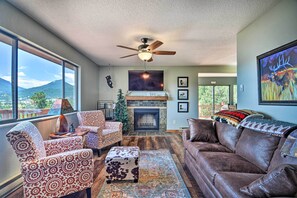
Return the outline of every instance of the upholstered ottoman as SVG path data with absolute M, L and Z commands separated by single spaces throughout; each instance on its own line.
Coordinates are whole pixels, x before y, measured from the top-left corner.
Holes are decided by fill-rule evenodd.
M 105 159 L 106 173 L 107 183 L 110 183 L 111 181 L 122 180 L 134 180 L 135 183 L 138 182 L 139 174 L 139 158 L 140 152 L 139 147 L 135 146 L 115 146 L 117 147 L 112 147 L 110 151 L 108 153 Z

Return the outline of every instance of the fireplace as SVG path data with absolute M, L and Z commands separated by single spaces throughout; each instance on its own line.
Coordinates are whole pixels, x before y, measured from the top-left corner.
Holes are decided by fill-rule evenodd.
M 159 109 L 142 109 L 144 108 L 139 109 L 135 108 L 137 109 L 134 109 L 134 130 L 159 130 Z

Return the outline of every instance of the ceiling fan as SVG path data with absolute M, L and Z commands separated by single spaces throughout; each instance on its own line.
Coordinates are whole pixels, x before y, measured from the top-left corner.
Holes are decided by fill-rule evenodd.
M 128 55 L 119 58 L 125 58 L 137 55 L 141 60 L 149 62 L 153 61 L 152 56 L 153 54 L 158 55 L 174 55 L 177 53 L 174 51 L 153 51 L 157 48 L 159 47 L 164 43 L 162 42 L 157 40 L 149 45 L 147 43 L 149 39 L 147 38 L 141 38 L 141 42 L 144 43 L 140 45 L 139 44 L 138 49 L 128 47 L 120 45 L 117 45 L 117 47 L 123 48 L 131 50 L 137 51 L 137 53 Z

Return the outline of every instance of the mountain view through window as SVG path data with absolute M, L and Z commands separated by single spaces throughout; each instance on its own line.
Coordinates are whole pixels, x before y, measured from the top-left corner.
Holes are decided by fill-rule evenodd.
M 12 77 L 11 73 L 12 69 L 12 39 L 9 38 L 4 35 L 0 34 L 0 120 L 5 120 L 12 119 L 13 117 L 12 96 L 12 88 L 11 81 Z
M 75 110 L 77 109 L 76 92 L 76 87 L 77 67 L 67 62 L 64 62 L 65 68 L 63 75 L 63 60 L 55 57 L 32 46 L 20 41 L 18 44 L 17 57 L 17 98 L 13 100 L 13 88 L 12 84 L 13 80 L 12 67 L 12 45 L 9 45 L 8 38 L 3 42 L 4 35 L 0 39 L 0 117 L 0 121 L 17 118 L 18 119 L 22 119 L 46 115 L 54 102 L 58 98 L 67 98 Z M 16 101 L 17 105 L 17 116 L 12 115 L 14 106 L 13 101 Z M 63 85 L 64 87 L 64 94 L 63 91 Z

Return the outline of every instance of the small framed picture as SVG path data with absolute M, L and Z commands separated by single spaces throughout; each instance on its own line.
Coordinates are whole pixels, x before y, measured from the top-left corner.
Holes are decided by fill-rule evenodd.
M 178 102 L 178 112 L 185 113 L 187 113 L 189 110 L 189 103 L 187 102 Z
M 178 83 L 178 87 L 188 87 L 188 77 L 178 77 L 177 79 Z
M 178 89 L 178 100 L 188 100 L 188 89 Z

